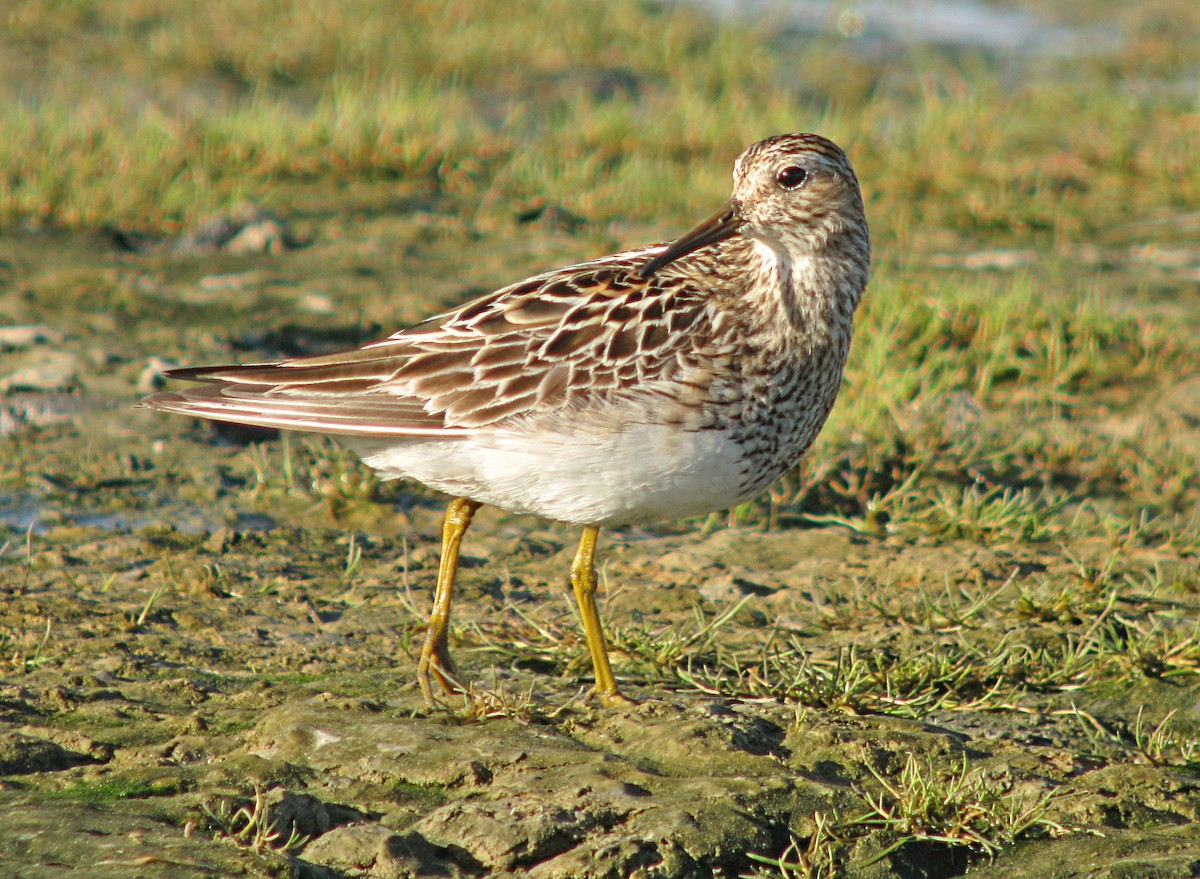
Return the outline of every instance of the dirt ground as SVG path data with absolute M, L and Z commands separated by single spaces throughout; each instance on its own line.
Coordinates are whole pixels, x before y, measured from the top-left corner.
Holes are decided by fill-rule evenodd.
M 15 235 L 4 244 L 0 322 L 26 330 L 5 336 L 5 422 L 0 474 L 0 873 L 13 877 L 408 876 L 675 877 L 774 875 L 1068 877 L 1200 876 L 1200 680 L 1195 673 L 1150 673 L 1144 665 L 1074 684 L 1065 663 L 1094 628 L 1092 611 L 1016 612 L 1048 588 L 1102 567 L 1112 541 L 1006 542 L 864 534 L 836 524 L 730 525 L 723 519 L 604 534 L 599 555 L 617 676 L 639 705 L 607 711 L 584 699 L 590 668 L 565 585 L 577 533 L 487 509 L 466 538 L 452 647 L 477 696 L 426 709 L 414 681 L 414 661 L 436 566 L 441 498 L 407 485 L 381 485 L 334 446 L 294 437 L 253 446 L 199 424 L 131 408 L 169 363 L 272 356 L 357 343 L 531 265 L 563 262 L 604 246 L 557 232 L 507 232 L 461 267 L 462 242 L 430 215 L 363 216 L 349 237 L 326 225 L 296 233 L 317 243 L 289 254 L 122 253 L 102 236 Z M 1196 596 L 1124 599 L 1114 593 L 1096 617 L 1136 638 L 1195 629 Z M 1125 558 L 1130 570 L 1182 571 L 1196 561 L 1187 548 L 1144 541 Z M 1200 413 L 1195 380 L 1163 403 L 1174 413 Z M 1008 657 L 1004 673 L 981 674 L 989 655 Z

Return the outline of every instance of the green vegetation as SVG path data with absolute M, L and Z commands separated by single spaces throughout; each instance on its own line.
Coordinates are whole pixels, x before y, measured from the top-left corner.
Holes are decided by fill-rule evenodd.
M 255 787 L 253 801 L 237 803 L 228 798 L 222 797 L 203 804 L 202 810 L 211 831 L 215 839 L 226 840 L 235 845 L 251 849 L 256 852 L 271 851 L 287 854 L 303 847 L 308 840 L 293 828 L 289 828 L 286 838 L 269 813 L 265 790 Z
M 170 796 L 178 793 L 180 788 L 179 781 L 168 777 L 154 778 L 117 776 L 92 780 L 80 780 L 58 790 L 51 790 L 43 792 L 48 796 L 99 805 L 107 804 L 126 799 L 140 799 L 150 797 Z
M 1065 835 L 1072 831 L 1048 817 L 1056 793 L 1032 794 L 1015 791 L 1006 782 L 988 779 L 981 770 L 969 771 L 964 760 L 958 767 L 944 772 L 910 754 L 894 782 L 872 769 L 874 791 L 859 790 L 863 803 L 854 817 L 842 818 L 819 812 L 812 816 L 813 832 L 805 839 L 795 836 L 778 859 L 751 854 L 751 858 L 766 866 L 751 874 L 755 877 L 781 876 L 785 879 L 824 879 L 840 875 L 851 845 L 875 834 L 869 841 L 870 855 L 861 858 L 861 869 L 873 866 L 904 847 L 931 844 L 951 853 L 964 850 L 993 856 L 1020 839 Z M 960 869 L 970 861 L 966 858 L 959 858 Z
M 248 197 L 281 209 L 300 185 L 367 180 L 439 194 L 470 205 L 477 221 L 508 213 L 514 203 L 546 198 L 599 221 L 635 219 L 658 224 L 704 211 L 726 188 L 715 169 L 764 133 L 800 129 L 824 131 L 847 146 L 866 185 L 874 226 L 903 253 L 925 242 L 933 229 L 958 229 L 974 240 L 1008 241 L 1034 233 L 1059 245 L 1157 209 L 1184 209 L 1200 200 L 1193 92 L 1157 84 L 1196 62 L 1183 20 L 1168 30 L 1150 13 L 1130 20 L 1133 36 L 1123 57 L 1088 60 L 1002 85 L 982 57 L 959 60 L 917 51 L 887 67 L 871 67 L 828 38 L 789 50 L 770 22 L 745 29 L 716 25 L 692 7 L 633 3 L 585 4 L 563 17 L 552 3 L 349 2 L 331 10 L 312 4 L 123 2 L 19 0 L 8 8 L 2 40 L 14 73 L 33 67 L 33 76 L 11 77 L 0 115 L 0 220 L 74 226 L 173 227 Z M 1129 69 L 1137 69 L 1147 87 L 1127 87 Z

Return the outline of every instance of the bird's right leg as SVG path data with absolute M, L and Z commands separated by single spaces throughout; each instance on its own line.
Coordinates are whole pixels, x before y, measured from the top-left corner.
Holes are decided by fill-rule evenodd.
M 457 679 L 457 672 L 449 654 L 447 635 L 450 617 L 451 595 L 457 570 L 461 540 L 481 503 L 464 498 L 457 498 L 448 505 L 444 521 L 442 547 L 433 605 L 417 671 L 418 681 L 427 704 L 435 704 L 429 678 L 431 672 L 446 693 L 462 692 L 462 688 Z

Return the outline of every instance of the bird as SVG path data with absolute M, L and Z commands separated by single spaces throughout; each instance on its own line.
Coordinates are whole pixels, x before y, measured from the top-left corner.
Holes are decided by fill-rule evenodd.
M 431 676 L 446 694 L 467 693 L 449 651 L 448 629 L 461 540 L 483 503 L 582 528 L 569 576 L 595 673 L 591 692 L 603 707 L 630 704 L 614 677 L 596 603 L 595 550 L 600 529 L 706 514 L 735 506 L 759 494 L 794 465 L 811 445 L 834 405 L 850 348 L 854 315 L 869 279 L 871 243 L 860 186 L 847 156 L 834 142 L 815 134 L 781 134 L 753 143 L 734 161 L 732 195 L 716 212 L 676 239 L 533 275 L 354 350 L 260 363 L 175 368 L 165 375 L 196 384 L 147 396 L 139 405 L 210 420 L 331 435 L 386 479 L 407 478 L 448 494 L 439 567 L 416 676 L 426 703 L 435 704 Z

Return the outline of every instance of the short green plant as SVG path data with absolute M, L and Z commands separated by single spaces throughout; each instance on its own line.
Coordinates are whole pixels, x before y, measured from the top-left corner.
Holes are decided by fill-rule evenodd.
M 891 777 L 872 766 L 867 767 L 876 784 L 856 788 L 863 805 L 854 814 L 815 812 L 811 828 L 804 837 L 793 832 L 786 848 L 777 858 L 749 852 L 748 857 L 764 866 L 749 875 L 759 879 L 777 875 L 789 879 L 832 879 L 857 849 L 864 850 L 857 864 L 862 870 L 887 859 L 908 844 L 925 843 L 951 850 L 966 850 L 970 857 L 995 857 L 1001 849 L 1021 839 L 1066 835 L 1077 830 L 1054 819 L 1054 806 L 1063 795 L 1052 788 L 1037 794 L 1024 793 L 1002 780 L 990 780 L 982 771 L 969 769 L 965 758 L 955 767 L 946 771 L 909 753 L 897 776 Z
M 930 842 L 952 847 L 965 847 L 993 857 L 1002 847 L 1026 836 L 1043 834 L 1062 835 L 1067 829 L 1050 817 L 1050 805 L 1056 797 L 1052 790 L 1032 798 L 1014 792 L 988 779 L 981 770 L 969 770 L 965 757 L 957 768 L 948 773 L 939 771 L 931 764 L 909 753 L 898 778 L 890 780 L 872 766 L 867 767 L 879 785 L 879 790 L 864 793 L 868 811 L 850 820 L 847 826 L 883 831 L 895 838 L 894 842 L 871 859 L 868 864 L 882 860 L 902 846 L 911 842 Z
M 202 810 L 216 839 L 227 840 L 240 847 L 259 852 L 268 850 L 286 854 L 300 850 L 309 840 L 292 828 L 286 837 L 270 817 L 265 791 L 256 787 L 252 801 L 239 803 L 228 797 L 219 797 L 208 801 L 202 806 Z

